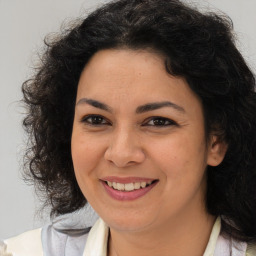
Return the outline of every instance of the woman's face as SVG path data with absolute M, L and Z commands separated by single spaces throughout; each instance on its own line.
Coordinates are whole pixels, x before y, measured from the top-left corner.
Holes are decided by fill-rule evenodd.
M 82 192 L 92 206 L 110 227 L 121 230 L 146 230 L 184 217 L 197 216 L 196 213 L 205 213 L 204 200 L 206 185 L 205 170 L 208 164 L 217 165 L 212 143 L 206 144 L 206 139 L 202 106 L 200 100 L 190 88 L 184 79 L 171 76 L 166 72 L 163 58 L 156 54 L 145 51 L 119 50 L 104 50 L 95 54 L 82 72 L 78 87 L 72 138 L 72 157 L 77 180 Z

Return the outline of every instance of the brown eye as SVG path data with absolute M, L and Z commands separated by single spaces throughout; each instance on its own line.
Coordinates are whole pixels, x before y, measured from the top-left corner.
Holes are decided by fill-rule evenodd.
M 165 126 L 176 125 L 176 121 L 175 123 L 173 120 L 161 117 L 155 117 L 151 118 L 148 122 L 145 122 L 147 123 L 143 125 L 148 126 L 156 126 L 161 127 Z
M 83 123 L 87 123 L 91 125 L 104 125 L 109 124 L 104 117 L 103 117 L 99 115 L 89 115 L 85 117 L 82 120 Z

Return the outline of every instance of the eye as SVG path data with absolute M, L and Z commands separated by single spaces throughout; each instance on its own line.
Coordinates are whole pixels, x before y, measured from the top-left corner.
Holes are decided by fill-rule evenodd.
M 176 125 L 178 124 L 174 121 L 170 119 L 162 117 L 152 117 L 146 121 L 143 125 L 144 126 L 155 126 L 160 127 L 167 126 Z
M 103 116 L 99 115 L 88 115 L 84 117 L 83 117 L 81 121 L 81 122 L 86 123 L 92 125 L 98 126 L 103 125 L 108 125 L 110 124 L 109 121 L 106 120 Z

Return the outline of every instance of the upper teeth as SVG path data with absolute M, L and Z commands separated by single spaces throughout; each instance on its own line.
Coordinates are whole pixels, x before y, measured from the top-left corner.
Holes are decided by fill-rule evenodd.
M 122 184 L 124 183 L 113 182 L 107 181 L 108 186 L 120 191 L 132 191 L 137 189 L 144 188 L 147 186 L 145 185 L 149 185 L 154 181 L 146 182 L 140 182 L 130 183 Z

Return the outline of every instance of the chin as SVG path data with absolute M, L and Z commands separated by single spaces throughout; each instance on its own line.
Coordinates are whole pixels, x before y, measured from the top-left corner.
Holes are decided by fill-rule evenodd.
M 124 232 L 127 231 L 132 232 L 141 231 L 145 229 L 150 226 L 154 222 L 152 217 L 148 217 L 143 214 L 131 214 L 127 215 L 123 214 L 113 214 L 113 213 L 110 215 L 106 215 L 102 216 L 102 218 L 108 226 L 112 229 L 113 229 Z

